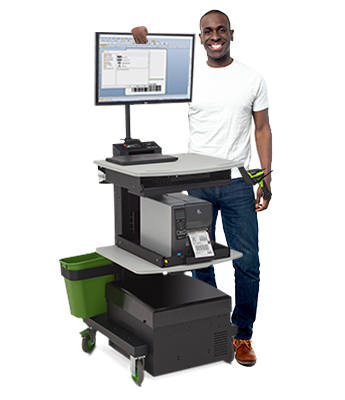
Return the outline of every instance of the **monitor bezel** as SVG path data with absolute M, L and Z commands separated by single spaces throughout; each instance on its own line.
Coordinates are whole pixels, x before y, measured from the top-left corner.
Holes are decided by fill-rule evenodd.
M 96 61 L 95 70 L 95 105 L 122 105 L 147 104 L 170 103 L 192 102 L 193 84 L 194 62 L 195 58 L 194 54 L 195 40 L 195 34 L 177 34 L 155 33 L 151 33 L 147 34 L 148 38 L 155 36 L 174 36 L 189 37 L 193 38 L 192 43 L 191 80 L 191 84 L 190 97 L 182 99 L 178 99 L 142 100 L 144 101 L 136 100 L 124 100 L 113 102 L 109 101 L 104 101 L 100 102 L 98 98 L 99 78 L 99 35 L 128 35 L 132 36 L 132 33 L 120 32 L 95 32 L 95 63 Z

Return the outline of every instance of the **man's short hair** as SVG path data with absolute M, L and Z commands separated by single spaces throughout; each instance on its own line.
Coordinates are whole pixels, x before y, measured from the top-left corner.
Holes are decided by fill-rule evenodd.
M 228 16 L 223 12 L 219 10 L 211 10 L 207 12 L 201 17 L 200 22 L 200 31 L 201 29 L 201 20 L 207 15 L 213 13 L 218 13 L 223 15 L 226 16 L 227 19 L 229 24 L 229 29 L 231 26 L 230 21 Z

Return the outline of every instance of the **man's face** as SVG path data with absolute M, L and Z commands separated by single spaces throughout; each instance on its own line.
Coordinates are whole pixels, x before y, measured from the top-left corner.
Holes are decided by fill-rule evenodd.
M 211 13 L 202 18 L 201 23 L 201 34 L 199 34 L 200 39 L 205 48 L 209 58 L 216 60 L 222 59 L 230 56 L 230 43 L 233 39 L 233 30 L 230 30 L 229 22 L 225 15 L 218 13 Z

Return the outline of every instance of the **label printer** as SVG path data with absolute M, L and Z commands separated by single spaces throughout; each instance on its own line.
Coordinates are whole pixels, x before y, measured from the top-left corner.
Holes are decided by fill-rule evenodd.
M 153 197 L 142 197 L 140 206 L 141 208 L 140 217 L 141 245 L 150 250 L 163 254 L 167 257 L 171 257 L 175 256 L 179 257 L 183 256 L 192 257 L 194 252 L 200 256 L 212 256 L 214 255 L 210 240 L 212 224 L 212 203 L 180 193 L 173 193 L 160 195 Z M 192 250 L 191 243 L 196 245 Z

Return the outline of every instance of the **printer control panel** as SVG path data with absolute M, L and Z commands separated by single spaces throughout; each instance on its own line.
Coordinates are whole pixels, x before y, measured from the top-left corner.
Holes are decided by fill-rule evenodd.
M 186 235 L 186 220 L 185 209 L 183 208 L 175 208 L 175 227 L 176 239 L 185 239 Z
M 161 147 L 157 145 L 154 141 L 143 142 L 133 139 L 132 141 L 118 144 L 113 144 L 113 156 L 130 155 L 154 153 L 161 153 Z

